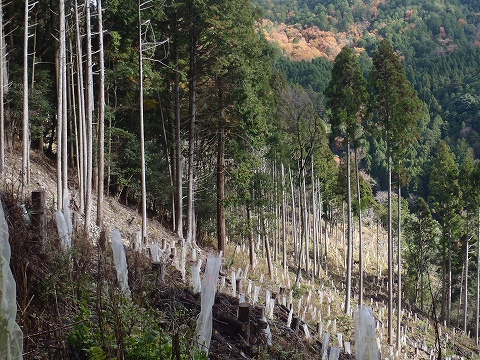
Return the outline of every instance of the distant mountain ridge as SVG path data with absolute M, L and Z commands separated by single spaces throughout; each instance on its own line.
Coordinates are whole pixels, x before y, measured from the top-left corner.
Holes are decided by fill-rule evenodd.
M 371 66 L 371 57 L 376 48 L 379 39 L 389 39 L 402 60 L 410 81 L 428 107 L 430 115 L 425 131 L 441 131 L 441 136 L 451 147 L 459 160 L 465 156 L 467 149 L 472 149 L 476 159 L 480 158 L 480 53 L 480 0 L 441 0 L 433 2 L 420 0 L 326 0 L 321 2 L 310 0 L 287 1 L 283 0 L 253 0 L 254 4 L 263 9 L 263 19 L 260 30 L 270 42 L 276 44 L 285 57 L 280 60 L 279 68 L 285 73 L 288 80 L 314 89 L 321 99 L 323 90 L 329 80 L 329 66 L 325 62 L 331 62 L 345 45 L 354 47 L 359 54 L 362 67 L 367 75 Z

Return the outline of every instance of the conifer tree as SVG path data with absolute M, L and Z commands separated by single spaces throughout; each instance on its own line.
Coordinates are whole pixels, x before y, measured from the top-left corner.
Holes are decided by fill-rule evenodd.
M 388 200 L 388 279 L 389 286 L 388 295 L 388 334 L 389 344 L 393 345 L 393 247 L 392 224 L 392 159 L 398 164 L 401 160 L 402 152 L 416 136 L 418 121 L 421 115 L 422 104 L 407 78 L 405 70 L 398 56 L 388 40 L 382 40 L 373 56 L 373 68 L 370 79 L 370 85 L 372 92 L 370 107 L 372 118 L 372 129 L 380 134 L 384 138 L 387 148 Z
M 226 225 L 225 220 L 226 178 L 227 172 L 226 158 L 229 154 L 229 143 L 233 137 L 239 138 L 244 137 L 250 139 L 255 136 L 262 127 L 266 117 L 262 96 L 262 88 L 269 70 L 266 66 L 267 58 L 264 53 L 267 44 L 255 31 L 255 17 L 254 9 L 249 1 L 243 0 L 229 0 L 222 3 L 222 7 L 218 7 L 215 2 L 205 10 L 206 30 L 204 39 L 209 45 L 203 61 L 207 61 L 205 69 L 209 74 L 208 84 L 212 100 L 210 109 L 212 116 L 209 121 L 210 131 L 214 130 L 217 144 L 216 149 L 217 160 L 216 165 L 217 225 L 217 242 L 219 251 L 226 252 Z M 231 10 L 225 13 L 225 7 Z
M 368 97 L 366 89 L 366 81 L 362 73 L 354 51 L 350 48 L 344 47 L 340 53 L 336 57 L 332 71 L 332 78 L 325 91 L 327 99 L 327 105 L 331 111 L 331 116 L 330 121 L 332 128 L 332 136 L 342 136 L 347 146 L 347 198 L 348 210 L 347 221 L 348 227 L 347 231 L 348 235 L 347 244 L 347 280 L 345 304 L 345 311 L 348 315 L 350 311 L 352 260 L 353 245 L 352 242 L 352 210 L 350 146 L 354 144 L 361 130 L 361 123 L 364 116 L 364 112 Z M 362 271 L 360 269 L 360 303 L 363 290 Z M 356 172 L 358 181 L 358 167 L 356 163 Z
M 431 196 L 430 197 L 435 212 L 442 229 L 442 265 L 443 270 L 442 279 L 442 303 L 440 321 L 446 321 L 447 326 L 450 326 L 452 298 L 452 243 L 458 234 L 460 217 L 461 205 L 460 201 L 461 195 L 461 191 L 459 183 L 459 170 L 453 154 L 446 142 L 442 140 L 438 145 L 433 162 L 430 177 L 429 187 Z

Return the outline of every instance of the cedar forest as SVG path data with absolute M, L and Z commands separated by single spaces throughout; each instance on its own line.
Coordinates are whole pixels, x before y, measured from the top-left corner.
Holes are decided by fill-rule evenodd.
M 186 244 L 227 254 L 243 245 L 249 266 L 255 268 L 258 257 L 266 256 L 270 278 L 274 277 L 273 265 L 294 273 L 292 290 L 305 289 L 304 280 L 320 280 L 329 267 L 328 229 L 343 229 L 345 243 L 341 309 L 349 317 L 354 303 L 362 305 L 371 279 L 385 281 L 386 335 L 383 342 L 401 351 L 401 304 L 414 308 L 435 323 L 436 342 L 431 345 L 440 359 L 449 353 L 440 343 L 439 327 L 455 328 L 471 337 L 478 355 L 479 337 L 480 267 L 480 4 L 479 0 L 296 0 L 169 0 L 40 1 L 11 1 L 0 4 L 0 116 L 0 168 L 4 173 L 9 165 L 5 158 L 14 152 L 21 161 L 19 201 L 28 197 L 31 152 L 56 165 L 56 200 L 75 188 L 77 211 L 83 217 L 82 229 L 87 239 L 93 227 L 103 228 L 105 197 L 111 197 L 142 214 L 141 246 L 151 243 L 146 223 L 157 220 Z M 62 304 L 74 314 L 72 328 L 62 327 L 71 358 L 201 358 L 190 345 L 188 330 L 180 342 L 178 329 L 165 336 L 148 314 L 162 309 L 140 311 L 143 294 L 132 305 L 111 288 L 109 299 L 102 299 L 101 291 L 73 286 L 70 293 L 57 289 L 65 280 L 56 274 L 48 279 L 57 286 L 44 300 L 59 292 L 69 299 Z M 297 59 L 272 38 L 272 27 L 280 25 L 299 34 L 330 33 L 339 43 L 311 60 Z M 377 226 L 385 230 L 385 260 L 383 271 L 363 269 L 362 233 Z M 27 310 L 32 293 L 46 285 L 39 280 L 28 290 L 18 287 L 22 329 L 41 335 L 49 332 Z M 106 266 L 104 256 L 82 244 L 78 254 L 96 256 L 96 264 L 73 260 L 73 271 L 68 257 L 50 260 L 67 275 L 82 268 Z M 128 312 L 142 313 L 143 330 L 136 334 Z M 25 357 L 35 358 L 36 351 L 33 338 L 25 337 Z M 98 310 L 101 302 L 118 304 L 118 309 Z M 48 348 L 48 358 L 62 358 L 61 350 Z M 13 271 L 16 278 L 27 272 L 25 262 Z M 137 267 L 138 293 L 146 286 Z M 12 257 L 16 250 L 28 253 L 34 250 L 12 245 Z M 289 39 L 294 47 L 306 38 Z M 190 316 L 187 309 L 168 309 Z M 96 317 L 96 324 L 77 319 Z

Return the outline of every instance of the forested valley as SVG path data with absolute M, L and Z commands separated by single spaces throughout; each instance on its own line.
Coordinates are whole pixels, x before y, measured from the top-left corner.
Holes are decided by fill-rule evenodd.
M 0 357 L 8 359 L 140 359 L 353 358 L 480 358 L 480 2 L 473 0 L 338 0 L 314 1 L 259 0 L 35 1 L 13 1 L 0 3 L 0 194 L 4 215 L 0 213 Z

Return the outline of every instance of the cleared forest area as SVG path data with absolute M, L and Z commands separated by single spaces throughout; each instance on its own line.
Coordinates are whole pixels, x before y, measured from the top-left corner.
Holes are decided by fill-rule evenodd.
M 19 197 L 19 182 L 14 170 L 2 178 L 2 202 L 9 226 L 12 255 L 11 265 L 17 284 L 18 321 L 24 333 L 24 359 L 62 358 L 87 359 L 108 358 L 151 359 L 163 356 L 175 358 L 203 358 L 197 344 L 196 321 L 201 309 L 201 294 L 195 294 L 195 267 L 203 275 L 208 256 L 216 253 L 214 249 L 197 247 L 182 251 L 182 240 L 155 221 L 149 221 L 153 237 L 148 247 L 134 250 L 136 232 L 141 228 L 141 218 L 136 210 L 125 207 L 112 198 L 106 198 L 105 215 L 111 229 L 120 229 L 125 246 L 131 299 L 125 296 L 118 282 L 109 233 L 87 240 L 79 214 L 73 211 L 76 227 L 69 250 L 62 248 L 55 221 L 51 196 L 55 195 L 54 167 L 49 159 L 33 154 L 31 168 L 33 188 L 42 189 L 46 195 L 47 228 L 43 239 L 31 229 Z M 255 266 L 249 267 L 248 245 L 238 239 L 231 239 L 227 253 L 223 257 L 213 309 L 212 334 L 209 357 L 215 359 L 283 358 L 302 359 L 322 356 L 324 349 L 339 348 L 339 359 L 355 358 L 355 330 L 353 312 L 344 314 L 346 248 L 345 225 L 340 221 L 326 230 L 328 255 L 322 263 L 319 277 L 312 279 L 303 268 L 300 282 L 295 284 L 297 273 L 296 264 L 288 264 L 289 271 L 284 271 L 281 261 L 272 259 L 271 276 L 262 242 L 257 242 Z M 478 357 L 473 341 L 459 331 L 449 330 L 434 321 L 429 313 L 407 304 L 402 311 L 402 354 L 397 354 L 387 344 L 387 262 L 383 255 L 386 251 L 386 231 L 367 213 L 364 230 L 365 281 L 364 304 L 372 309 L 376 325 L 374 332 L 383 358 L 408 358 L 429 359 L 437 354 L 440 345 L 445 355 L 473 359 Z M 250 309 L 247 339 L 245 324 L 238 319 L 239 309 L 247 303 Z M 20 164 L 11 153 L 6 159 L 10 169 L 18 169 Z M 358 301 L 358 284 L 354 280 L 352 303 L 354 310 Z M 151 249 L 154 242 L 158 247 L 157 258 L 153 258 Z M 354 240 L 354 259 L 358 259 L 358 240 Z M 27 200 L 24 205 L 31 216 L 32 204 Z M 271 333 L 271 341 L 265 333 L 267 325 Z

